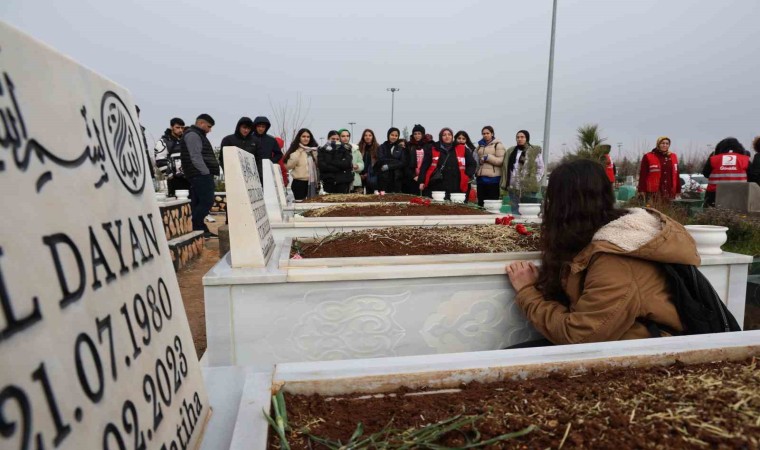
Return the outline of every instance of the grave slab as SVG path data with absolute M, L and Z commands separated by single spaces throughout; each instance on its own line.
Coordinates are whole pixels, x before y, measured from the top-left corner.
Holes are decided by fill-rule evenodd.
M 716 198 L 716 207 L 720 208 L 729 209 L 745 212 L 760 212 L 760 185 L 753 183 L 724 183 L 717 185 Z
M 0 207 L 25 220 L 20 224 L 5 213 L 0 220 L 0 448 L 79 449 L 141 447 L 156 448 L 197 448 L 211 412 L 149 174 L 147 153 L 132 96 L 127 90 L 8 25 L 0 21 L 0 112 L 4 120 L 0 121 Z

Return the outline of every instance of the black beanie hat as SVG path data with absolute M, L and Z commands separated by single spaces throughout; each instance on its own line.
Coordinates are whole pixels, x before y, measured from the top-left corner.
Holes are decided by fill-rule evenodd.
M 204 114 L 200 114 L 196 119 L 196 121 L 199 120 L 203 120 L 207 122 L 212 126 L 216 125 L 214 120 L 209 114 L 203 113 Z
M 530 134 L 528 131 L 524 130 L 520 130 L 515 134 L 523 133 L 526 137 L 526 143 L 530 144 Z
M 422 125 L 418 124 L 415 124 L 412 130 L 412 133 L 418 132 L 418 131 L 422 133 L 423 137 L 426 134 L 425 129 Z
M 393 131 L 396 131 L 399 136 L 399 138 L 401 134 L 399 129 L 395 127 L 391 127 L 387 132 L 386 136 L 389 141 L 390 135 Z

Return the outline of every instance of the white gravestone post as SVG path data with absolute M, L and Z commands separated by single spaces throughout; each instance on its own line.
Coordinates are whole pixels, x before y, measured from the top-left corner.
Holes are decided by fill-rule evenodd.
M 224 147 L 224 165 L 226 172 L 225 180 L 227 196 L 227 207 L 229 226 L 231 262 L 232 267 L 249 267 L 262 268 L 266 266 L 274 250 L 275 246 L 267 213 L 261 181 L 258 174 L 254 156 L 235 147 Z
M 197 448 L 210 412 L 209 405 L 153 191 L 146 153 L 131 93 L 0 21 L 0 281 L 0 449 L 133 449 L 181 450 Z
M 275 164 L 268 160 L 264 160 L 262 165 L 264 194 L 265 202 L 269 216 L 270 222 L 283 223 L 283 209 L 287 204 L 286 189 L 285 189 L 279 165 Z

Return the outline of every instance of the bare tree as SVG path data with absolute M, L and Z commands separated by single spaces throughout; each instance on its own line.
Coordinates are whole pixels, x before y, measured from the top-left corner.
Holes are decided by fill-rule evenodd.
M 270 106 L 273 112 L 276 132 L 276 134 L 286 142 L 292 142 L 296 137 L 298 130 L 304 127 L 310 113 L 311 99 L 305 104 L 302 93 L 298 92 L 294 103 L 290 104 L 288 100 L 275 105 L 270 97 L 268 98 Z

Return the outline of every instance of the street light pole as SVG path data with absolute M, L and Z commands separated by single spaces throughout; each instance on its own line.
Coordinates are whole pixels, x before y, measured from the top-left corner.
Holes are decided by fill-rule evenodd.
M 357 123 L 355 122 L 348 122 L 348 123 L 351 127 L 351 136 L 353 140 L 354 138 L 354 125 Z
M 394 112 L 395 96 L 395 92 L 399 91 L 401 89 L 397 88 L 387 88 L 387 91 L 390 91 L 392 94 L 392 99 L 391 120 L 391 127 L 393 127 L 394 119 Z
M 617 157 L 618 161 L 620 160 L 621 152 L 622 143 L 620 142 L 617 143 L 618 149 L 618 153 Z
M 544 160 L 544 166 L 548 168 L 549 156 L 550 136 L 551 114 L 552 91 L 553 83 L 554 60 L 555 44 L 556 19 L 557 13 L 557 0 L 553 0 L 552 23 L 551 30 L 550 53 L 548 74 L 547 91 L 545 115 L 544 138 L 543 140 L 544 144 L 543 154 Z

